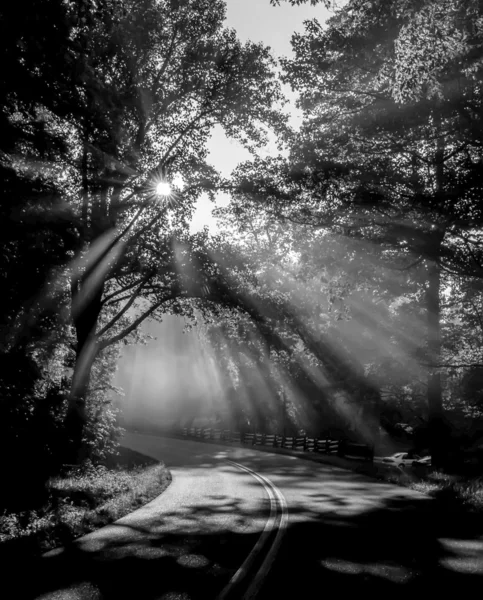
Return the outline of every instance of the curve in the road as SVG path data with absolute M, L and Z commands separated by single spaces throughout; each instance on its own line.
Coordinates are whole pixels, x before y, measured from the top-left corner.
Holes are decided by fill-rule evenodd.
M 262 553 L 269 542 L 272 533 L 276 528 L 276 534 L 271 545 L 268 549 L 262 563 L 254 575 L 251 583 L 243 596 L 243 600 L 253 600 L 257 594 L 269 572 L 281 543 L 283 535 L 287 527 L 288 519 L 288 512 L 286 500 L 281 492 L 268 478 L 241 464 L 230 460 L 225 461 L 248 473 L 258 481 L 264 488 L 269 498 L 270 504 L 270 514 L 263 531 L 254 547 L 248 556 L 219 595 L 216 600 L 226 600 L 241 583 L 249 573 L 256 560 Z

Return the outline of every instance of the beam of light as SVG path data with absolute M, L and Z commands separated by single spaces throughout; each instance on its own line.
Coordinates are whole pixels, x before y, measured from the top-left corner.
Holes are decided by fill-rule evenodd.
M 348 348 L 353 361 L 355 374 L 369 361 L 379 361 L 389 357 L 400 362 L 401 368 L 417 374 L 421 371 L 415 360 L 411 358 L 410 351 L 420 340 L 421 323 L 416 329 L 420 337 L 407 335 L 388 321 L 377 305 L 367 305 L 355 294 L 348 299 L 349 305 L 358 311 L 351 320 L 338 322 L 335 332 L 340 339 L 324 336 L 336 356 L 341 351 L 340 342 L 343 341 L 342 348 Z M 314 365 L 302 355 L 296 359 L 309 378 L 321 390 L 329 390 L 327 400 L 331 407 L 341 416 L 343 420 L 359 433 L 364 439 L 374 441 L 379 426 L 378 419 L 368 414 L 363 413 L 361 403 L 347 391 L 331 389 L 330 375 L 318 366 Z M 291 297 L 295 307 L 316 306 L 320 301 L 314 291 L 299 284 L 291 292 Z M 392 340 L 394 336 L 401 336 L 408 346 L 409 350 L 396 346 Z M 373 357 L 368 356 L 366 330 L 374 348 L 371 352 Z M 384 331 L 381 331 L 379 319 L 384 319 Z M 290 285 L 286 277 L 283 283 L 286 287 Z M 381 392 L 384 385 L 381 381 Z
M 125 246 L 125 242 L 120 240 L 112 247 L 108 250 L 83 282 L 80 290 L 73 300 L 72 305 L 72 311 L 73 315 L 78 315 L 89 301 L 94 291 L 104 284 L 109 271 L 116 265 L 123 253 Z M 90 248 L 85 258 L 85 264 L 87 268 L 98 259 L 98 254 L 97 250 L 91 255 Z
M 20 337 L 27 335 L 28 330 L 34 327 L 43 311 L 57 305 L 65 293 L 65 274 L 70 272 L 73 282 L 77 283 L 84 273 L 93 267 L 92 271 L 83 283 L 82 288 L 71 308 L 73 313 L 81 311 L 85 303 L 95 288 L 104 283 L 107 273 L 120 259 L 127 243 L 125 239 L 119 239 L 111 248 L 110 246 L 118 233 L 113 227 L 99 236 L 89 244 L 87 251 L 81 252 L 66 265 L 62 273 L 57 272 L 49 276 L 41 290 L 37 295 L 28 314 L 20 316 L 17 331 L 13 337 L 14 345 Z M 153 180 L 150 186 L 152 202 L 154 189 L 154 195 L 169 199 L 169 206 L 175 203 L 177 199 L 169 183 L 164 180 L 159 181 Z M 64 206 L 50 209 L 50 214 L 54 215 L 58 211 L 64 211 Z M 136 215 L 124 233 L 128 231 L 137 218 Z M 68 311 L 63 310 L 64 316 Z
M 379 358 L 391 355 L 413 363 L 410 355 L 422 344 L 422 334 L 426 326 L 424 319 L 414 315 L 404 323 L 403 327 L 396 327 L 394 322 L 390 319 L 391 305 L 386 311 L 386 305 L 379 306 L 366 291 L 354 290 L 345 301 L 351 312 L 351 318 L 337 322 L 337 331 L 345 346 L 349 347 L 356 355 L 361 367 L 367 357 L 367 342 L 373 344 Z M 270 277 L 268 282 L 271 286 L 288 294 L 291 302 L 298 311 L 302 311 L 306 306 L 310 310 L 318 305 L 323 311 L 328 311 L 328 303 L 324 306 L 321 300 L 320 285 L 311 285 L 318 283 L 317 278 L 303 285 L 271 266 L 264 277 Z M 331 344 L 336 354 L 338 343 L 335 339 L 331 339 Z M 386 272 L 386 281 L 390 282 L 396 275 Z M 393 337 L 400 341 L 396 348 Z
M 411 352 L 421 346 L 422 340 L 421 332 L 425 331 L 425 323 L 415 316 L 411 322 L 405 323 L 404 328 L 397 327 L 391 322 L 386 310 L 368 299 L 364 292 L 355 291 L 345 300 L 351 311 L 351 318 L 347 320 L 342 320 L 337 323 L 337 333 L 344 346 L 349 348 L 358 366 L 362 368 L 368 357 L 368 351 L 379 359 L 391 356 L 398 360 L 406 362 L 406 366 L 415 362 L 411 357 Z M 314 306 L 320 303 L 320 296 L 317 292 L 299 284 L 291 289 L 286 286 L 290 284 L 285 277 L 284 284 L 291 297 L 293 303 L 299 310 L 305 305 Z M 333 337 L 330 342 L 335 355 L 340 353 L 339 342 Z M 393 342 L 394 338 L 400 341 L 397 345 Z
M 290 374 L 286 372 L 285 367 L 270 359 L 272 372 L 281 390 L 283 390 L 286 398 L 287 407 L 291 409 L 291 413 L 305 425 L 309 426 L 313 424 L 314 412 L 310 409 L 308 400 L 298 388 L 298 386 L 292 383 Z M 266 310 L 262 302 L 255 297 L 244 296 L 243 300 L 248 304 L 254 307 L 260 315 L 267 317 L 273 317 L 273 314 L 267 315 Z M 327 377 L 320 372 L 319 377 L 311 379 L 322 388 L 330 387 L 330 383 L 327 383 Z M 303 359 L 295 353 L 291 352 L 287 345 L 287 351 L 293 361 L 303 368 Z M 215 252 L 212 256 L 222 267 L 224 262 L 223 256 Z M 290 285 L 286 277 L 281 274 L 283 285 L 288 288 Z M 274 403 L 278 405 L 280 411 L 280 398 L 275 398 Z M 258 370 L 257 361 L 254 360 L 254 373 Z M 300 312 L 300 307 L 292 306 L 296 312 Z M 291 420 L 290 415 L 287 415 L 287 423 Z M 228 281 L 231 279 L 226 272 Z M 299 282 L 292 285 L 299 285 Z M 321 384 L 323 380 L 324 385 Z
M 255 366 L 259 386 L 263 393 L 266 405 L 266 410 L 278 416 L 279 412 L 279 404 L 277 394 L 282 383 L 281 379 L 273 361 L 272 361 L 262 337 L 258 331 L 251 329 L 248 332 L 249 344 L 254 347 L 259 346 L 259 352 L 256 356 L 253 352 L 250 358 Z
M 276 387 L 283 389 L 287 400 L 287 424 L 298 427 L 303 426 L 324 427 L 323 419 L 328 418 L 326 428 L 337 427 L 340 421 L 345 429 L 354 429 L 366 439 L 373 439 L 378 425 L 370 415 L 364 414 L 357 390 L 342 389 L 331 370 L 331 362 L 347 370 L 347 375 L 359 377 L 367 361 L 367 349 L 363 346 L 368 340 L 375 345 L 377 358 L 384 357 L 393 349 L 392 336 L 404 335 L 408 330 L 399 332 L 400 325 L 391 321 L 390 316 L 368 298 L 355 296 L 351 299 L 355 312 L 351 322 L 332 322 L 333 337 L 317 330 L 317 316 L 325 310 L 321 296 L 321 285 L 314 286 L 315 279 L 304 284 L 283 270 L 265 266 L 258 277 L 267 294 L 281 292 L 290 310 L 305 328 L 301 335 L 310 343 L 320 341 L 333 358 L 328 363 L 311 356 L 297 331 L 288 324 L 283 325 L 280 335 L 288 353 L 286 362 L 259 350 L 266 342 L 253 325 L 246 340 L 238 346 L 236 331 L 224 333 L 220 327 L 218 342 L 222 344 L 226 359 L 236 365 L 238 374 L 234 376 L 223 372 L 224 367 L 217 365 L 217 350 L 208 342 L 201 346 L 193 344 L 190 349 L 184 349 L 190 359 L 181 361 L 176 368 L 163 366 L 159 356 L 148 371 L 153 375 L 149 383 L 142 377 L 151 395 L 159 400 L 160 396 L 172 395 L 178 398 L 178 414 L 186 421 L 204 418 L 209 422 L 211 410 L 211 427 L 217 426 L 214 421 L 215 406 L 221 406 L 227 427 L 236 428 L 235 418 L 241 408 L 250 419 L 265 412 L 267 419 L 275 413 L 279 419 L 282 401 L 277 396 Z M 199 292 L 203 274 L 191 259 L 189 247 L 177 242 L 174 248 L 176 269 L 186 292 Z M 233 262 L 214 250 L 210 256 L 217 264 L 234 290 L 245 289 L 248 282 L 237 282 L 233 272 Z M 254 293 L 238 292 L 245 306 L 251 306 L 262 316 L 269 320 L 277 316 L 272 308 Z M 225 397 L 230 382 L 237 395 L 233 406 Z M 293 377 L 293 366 L 300 368 L 306 376 L 301 383 Z M 401 360 L 409 359 L 409 352 L 402 349 L 397 350 Z M 194 385 L 188 391 L 184 386 L 188 375 Z M 409 324 L 418 328 L 418 324 L 409 316 Z M 219 393 L 215 403 L 207 397 Z M 148 408 L 140 407 L 139 412 L 146 415 Z M 294 345 L 295 335 L 300 337 L 301 342 Z M 156 412 L 156 404 L 154 399 L 150 410 Z M 168 387 L 164 382 L 167 376 L 171 378 Z M 315 385 L 305 387 L 307 380 Z M 171 371 L 176 371 L 175 377 L 171 377 Z M 245 355 L 241 359 L 238 351 Z
M 25 316 L 20 323 L 14 339 L 14 344 L 21 336 L 29 336 L 28 331 L 35 326 L 45 310 L 62 307 L 65 302 L 66 275 L 70 272 L 72 282 L 77 283 L 84 273 L 96 265 L 83 283 L 82 290 L 77 296 L 71 307 L 72 313 L 75 314 L 82 310 L 86 301 L 93 290 L 103 282 L 103 278 L 109 270 L 121 256 L 124 246 L 124 242 L 120 241 L 109 249 L 111 244 L 115 237 L 115 230 L 109 230 L 92 242 L 88 249 L 71 260 L 62 270 L 54 272 L 49 276 L 36 298 L 32 308 Z M 70 317 L 70 311 L 59 310 L 67 322 Z
M 359 404 L 349 391 L 340 389 L 340 386 L 333 387 L 332 376 L 322 364 L 308 368 L 308 363 L 303 352 L 291 352 L 291 359 L 302 368 L 310 379 L 324 395 L 330 412 L 334 411 L 349 428 L 356 430 L 364 439 L 374 439 L 375 432 L 370 430 L 378 425 L 364 421 Z M 282 289 L 288 293 L 290 308 L 299 319 L 305 314 L 307 305 L 316 304 L 320 299 L 310 297 L 313 293 L 308 286 L 301 286 L 300 282 L 292 281 L 285 275 L 278 273 L 275 278 L 278 283 L 274 288 L 271 276 L 263 282 L 275 291 Z M 287 399 L 296 420 L 307 421 L 308 414 L 305 408 L 309 404 L 308 399 L 304 399 L 295 386 L 291 384 L 289 374 L 282 376 Z M 337 343 L 324 335 L 324 346 L 329 346 L 336 364 L 340 362 L 341 369 L 347 368 L 347 352 Z M 267 315 L 263 303 L 253 295 L 244 297 L 245 302 L 251 304 L 261 315 L 272 317 L 274 315 Z M 353 371 L 354 375 L 358 376 L 362 365 L 357 359 Z M 317 337 L 307 328 L 307 335 L 317 343 Z M 216 255 L 215 260 L 223 267 L 223 257 Z
M 229 332 L 225 334 L 220 326 L 212 330 L 217 350 L 213 346 L 210 339 L 205 341 L 205 353 L 216 356 L 220 351 L 224 357 L 236 365 L 237 374 L 235 379 L 230 374 L 226 377 L 226 368 L 218 363 L 218 369 L 225 371 L 225 378 L 230 380 L 234 395 L 233 402 L 226 401 L 225 418 L 226 426 L 234 428 L 240 427 L 235 417 L 242 410 L 247 420 L 245 424 L 251 429 L 258 427 L 257 431 L 265 429 L 267 433 L 281 433 L 286 427 L 288 432 L 301 428 L 315 433 L 318 414 L 311 401 L 298 384 L 294 383 L 290 374 L 282 364 L 264 350 L 265 343 L 254 325 L 247 324 L 246 339 L 241 345 L 234 341 L 233 334 Z
M 185 318 L 172 315 L 165 315 L 162 322 L 152 321 L 143 324 L 142 332 L 154 338 L 145 345 L 130 346 L 123 348 L 115 383 L 126 390 L 126 394 L 119 402 L 123 407 L 127 423 L 134 426 L 144 427 L 169 426 L 216 426 L 207 422 L 215 419 L 215 415 L 222 410 L 222 394 L 217 367 L 206 353 L 198 338 L 196 330 L 185 330 Z
M 253 364 L 252 369 L 257 386 L 261 390 L 264 403 L 262 409 L 271 420 L 277 423 L 276 430 L 270 433 L 281 433 L 284 426 L 294 429 L 310 429 L 318 417 L 310 402 L 293 378 L 285 365 L 271 356 L 266 350 L 266 345 L 260 332 L 251 328 L 248 332 L 248 338 L 251 346 L 258 345 L 262 350 L 261 355 L 252 353 L 250 357 Z M 295 363 L 293 354 L 289 360 Z
M 252 377 L 250 382 L 246 381 L 242 375 L 237 382 L 231 381 L 231 385 L 232 389 L 236 390 L 236 406 L 229 407 L 235 412 L 243 411 L 250 421 L 257 419 L 264 412 L 264 408 L 255 404 L 252 392 L 252 384 L 255 379 L 258 383 L 258 389 L 260 390 L 265 387 L 262 383 L 264 379 L 261 369 L 250 357 L 250 351 L 246 347 L 240 348 L 241 354 L 245 355 L 245 362 L 252 363 L 251 372 Z M 196 265 L 189 260 L 189 247 L 177 241 L 174 245 L 174 253 L 176 270 L 182 282 L 182 287 L 187 291 L 188 295 L 202 295 L 202 286 L 203 282 L 197 269 Z M 230 340 L 224 338 L 220 331 L 219 341 L 225 345 L 225 351 L 228 357 L 236 365 L 241 376 L 243 369 L 243 365 L 239 363 L 244 361 L 243 356 L 237 355 L 232 357 L 231 353 Z M 236 414 L 231 414 L 228 418 L 237 427 L 242 423 L 236 424 Z M 205 347 L 205 351 L 209 356 L 210 352 Z M 214 356 L 214 352 L 210 353 Z

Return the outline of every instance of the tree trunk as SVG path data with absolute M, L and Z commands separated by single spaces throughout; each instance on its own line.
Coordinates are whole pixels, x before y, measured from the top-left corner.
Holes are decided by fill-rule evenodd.
M 76 360 L 68 406 L 64 424 L 69 446 L 69 462 L 76 464 L 81 462 L 85 457 L 82 440 L 87 419 L 86 407 L 87 395 L 92 367 L 98 352 L 98 347 L 96 341 L 96 328 L 101 308 L 101 303 L 104 286 L 103 282 L 97 284 L 94 289 L 85 289 L 90 285 L 90 281 L 80 281 L 72 284 L 73 318 L 77 339 Z
M 428 336 L 427 344 L 430 367 L 428 378 L 428 389 L 427 394 L 429 422 L 430 448 L 433 466 L 440 467 L 445 467 L 447 457 L 445 427 L 443 413 L 441 374 L 439 365 L 441 361 L 440 303 L 440 265 L 435 261 L 430 261 L 428 271 L 428 286 L 426 292 L 426 301 Z
M 66 417 L 64 423 L 65 430 L 68 442 L 68 463 L 73 464 L 80 464 L 86 457 L 83 445 L 83 438 L 85 426 L 87 421 L 86 404 L 91 370 L 94 360 L 95 350 L 91 344 L 87 344 L 81 351 L 76 353 L 76 361 Z
M 448 454 L 447 449 L 447 432 L 444 421 L 442 395 L 441 373 L 440 369 L 441 359 L 441 330 L 440 321 L 441 317 L 440 302 L 441 269 L 440 264 L 442 245 L 446 230 L 439 224 L 433 224 L 429 234 L 428 259 L 428 285 L 426 293 L 426 302 L 428 333 L 427 343 L 430 367 L 427 396 L 428 406 L 428 416 L 432 465 L 436 467 L 446 467 Z M 444 183 L 444 162 L 445 140 L 441 135 L 436 141 L 435 162 L 435 207 L 438 212 L 443 210 L 445 198 Z M 435 124 L 437 133 L 441 133 L 441 115 L 438 104 L 435 113 Z

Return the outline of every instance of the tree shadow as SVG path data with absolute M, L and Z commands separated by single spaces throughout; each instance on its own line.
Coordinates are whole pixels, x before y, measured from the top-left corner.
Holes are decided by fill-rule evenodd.
M 436 499 L 340 469 L 268 454 L 232 452 L 230 457 L 267 476 L 283 491 L 288 503 L 289 521 L 280 551 L 260 593 L 260 598 L 302 598 L 336 593 L 341 596 L 370 594 L 372 598 L 430 594 L 459 592 L 463 587 L 481 584 L 483 573 L 483 524 L 479 516 L 455 510 L 442 499 Z M 52 598 L 100 598 L 193 599 L 214 598 L 236 571 L 258 540 L 261 528 L 250 527 L 254 520 L 268 516 L 269 508 L 266 499 L 249 510 L 240 498 L 213 493 L 207 496 L 207 501 L 160 514 L 151 514 L 149 505 L 140 511 L 137 518 L 127 518 L 102 530 L 105 535 L 84 538 L 23 568 L 30 576 L 16 598 L 49 598 L 48 593 L 63 590 L 61 596 L 53 594 Z M 196 473 L 215 468 L 233 472 L 237 468 L 223 461 L 228 455 L 215 450 L 211 456 L 198 452 L 197 459 L 177 457 L 177 469 L 188 468 L 196 486 Z M 248 478 L 245 485 L 260 486 L 257 481 Z M 169 525 L 176 520 L 177 526 L 171 531 Z
M 418 598 L 426 594 L 454 593 L 472 585 L 480 584 L 483 573 L 483 546 L 481 522 L 477 528 L 474 520 L 450 514 L 431 499 L 414 503 L 405 498 L 387 499 L 381 508 L 353 514 L 342 514 L 338 508 L 323 515 L 314 515 L 310 523 L 305 512 L 303 521 L 289 527 L 278 561 L 264 587 L 262 598 L 275 597 L 283 592 L 283 597 L 302 597 L 316 590 L 332 589 L 342 596 L 353 595 L 364 596 L 366 592 L 373 598 L 416 593 Z M 289 565 L 294 577 L 287 577 L 283 572 Z

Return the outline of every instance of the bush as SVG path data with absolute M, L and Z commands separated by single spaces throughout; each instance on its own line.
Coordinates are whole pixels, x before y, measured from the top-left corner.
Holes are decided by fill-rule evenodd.
M 139 455 L 132 460 L 138 464 L 129 469 L 122 466 L 110 469 L 103 465 L 95 465 L 89 460 L 80 467 L 73 468 L 63 476 L 56 476 L 49 479 L 46 487 L 47 496 L 43 505 L 35 509 L 16 512 L 4 510 L 0 515 L 0 543 L 4 545 L 4 551 L 8 551 L 11 544 L 16 544 L 19 550 L 37 554 L 66 543 L 97 528 L 121 517 L 157 496 L 169 485 L 170 475 L 166 468 L 158 463 L 145 465 L 139 462 Z

